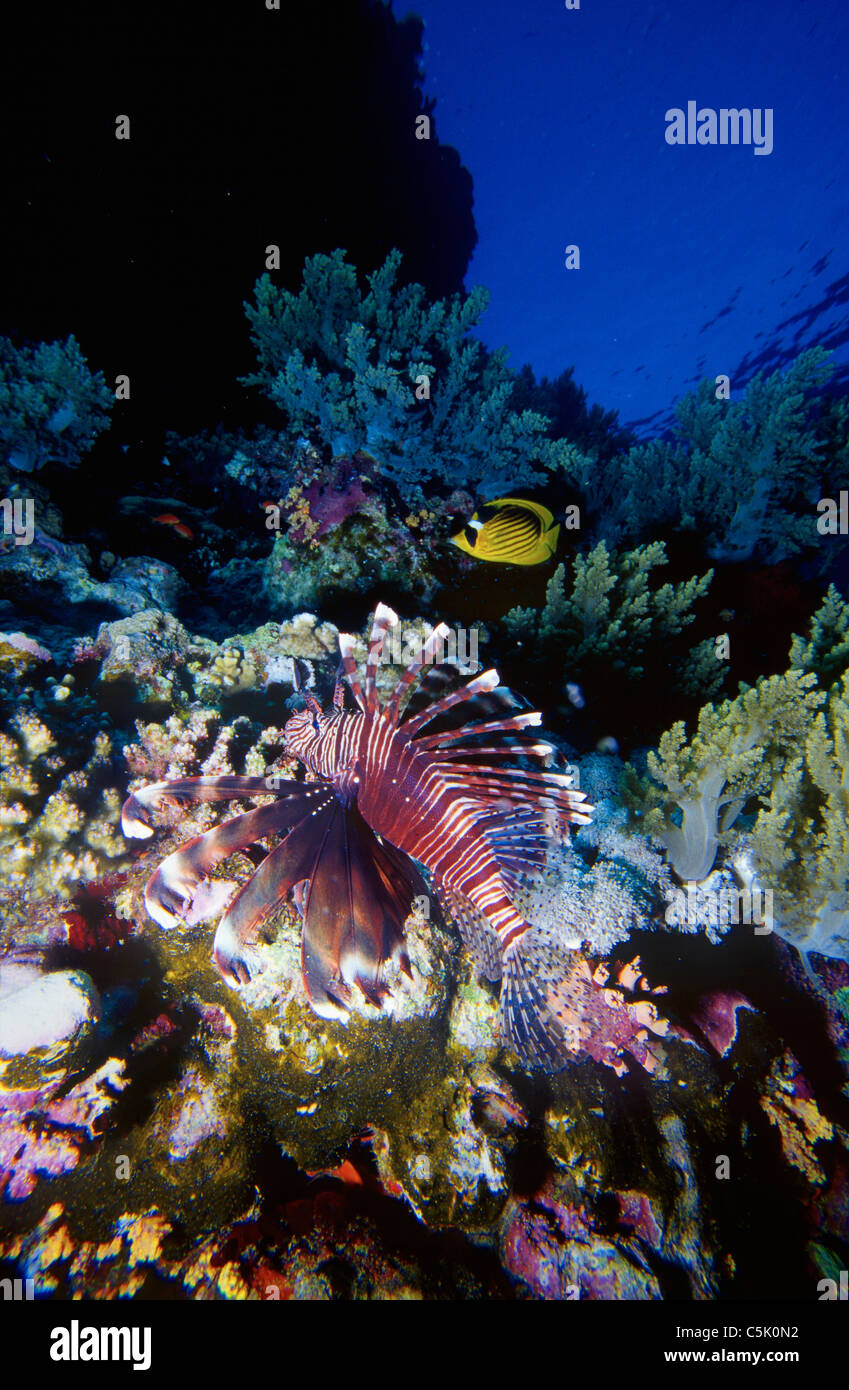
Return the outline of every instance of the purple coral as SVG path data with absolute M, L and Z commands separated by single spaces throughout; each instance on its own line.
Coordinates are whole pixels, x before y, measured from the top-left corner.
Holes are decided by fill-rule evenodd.
M 363 510 L 369 502 L 355 462 L 347 458 L 336 459 L 329 468 L 322 470 L 318 477 L 302 490 L 300 502 L 308 507 L 309 518 L 318 525 L 311 538 L 316 541 L 335 529 L 351 516 Z M 289 530 L 293 540 L 300 541 L 307 539 L 303 524 L 296 524 Z

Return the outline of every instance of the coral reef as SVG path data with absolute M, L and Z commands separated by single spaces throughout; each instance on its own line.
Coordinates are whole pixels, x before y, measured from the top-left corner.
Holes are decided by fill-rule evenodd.
M 68 465 L 77 463 L 109 424 L 114 398 L 100 372 L 91 373 L 74 337 L 70 336 L 64 343 L 55 342 L 17 348 L 7 338 L 0 338 L 0 435 L 6 462 L 14 469 L 28 473 L 38 470 L 49 460 Z
M 695 620 L 694 605 L 708 592 L 714 571 L 679 583 L 650 587 L 654 571 L 667 563 L 665 543 L 657 542 L 617 555 L 602 540 L 589 554 L 575 556 L 570 588 L 567 584 L 565 563 L 560 563 L 546 586 L 546 601 L 541 611 L 523 607 L 512 608 L 504 617 L 504 627 L 518 645 L 538 661 L 550 662 L 552 650 L 563 663 L 564 679 L 605 683 L 611 670 L 635 681 L 645 678 L 648 665 L 654 680 L 671 684 L 686 692 L 715 693 L 724 678 L 724 664 L 716 659 L 713 639 L 707 639 L 693 647 L 674 640 Z
M 821 398 L 821 390 L 832 371 L 826 351 L 818 348 L 803 352 L 788 370 L 752 379 L 739 401 L 721 398 L 713 380 L 707 380 L 677 403 L 675 437 L 636 444 L 601 467 L 588 461 L 571 475 L 574 484 L 586 490 L 591 508 L 602 518 L 604 535 L 614 543 L 652 533 L 669 524 L 702 536 L 711 560 L 736 561 L 758 557 L 773 563 L 804 550 L 819 550 L 824 563 L 829 556 L 817 528 L 816 499 L 827 494 L 835 496 L 846 473 L 845 431 Z
M 832 1140 L 834 1132 L 834 1125 L 819 1112 L 814 1095 L 798 1061 L 789 1050 L 776 1059 L 770 1072 L 761 1104 L 770 1122 L 778 1128 L 781 1138 L 781 1145 L 788 1162 L 800 1171 L 814 1187 L 825 1183 L 826 1177 L 815 1149 L 817 1142 Z
M 379 460 L 382 472 L 416 507 L 423 501 L 422 484 L 451 480 L 494 497 L 507 488 L 538 483 L 578 455 L 573 445 L 550 439 L 545 418 L 526 409 L 520 415 L 510 409 L 513 378 L 502 353 L 488 354 L 470 335 L 487 304 L 487 291 L 477 288 L 467 297 L 429 303 L 422 285 L 397 286 L 401 255 L 391 251 L 383 266 L 368 277 L 368 294 L 360 290 L 355 269 L 340 250 L 306 260 L 299 294 L 279 289 L 267 274 L 256 283 L 254 306 L 246 306 L 259 367 L 246 381 L 261 388 L 285 411 L 292 437 L 314 430 L 335 456 L 365 450 Z
M 183 711 L 196 701 L 218 706 L 227 698 L 249 691 L 260 691 L 274 684 L 292 685 L 292 658 L 310 661 L 327 656 L 335 645 L 338 629 L 309 613 L 301 613 L 283 623 L 266 623 L 252 633 L 235 634 L 218 643 L 201 636 L 192 636 L 176 618 L 158 609 L 147 608 L 121 620 L 101 624 L 95 639 L 81 639 L 75 645 L 75 661 L 84 667 L 96 666 L 93 689 L 112 704 L 128 700 L 136 706 L 164 706 Z
M 95 605 L 129 615 L 154 606 L 165 609 L 173 609 L 183 582 L 174 567 L 165 562 L 148 557 L 130 557 L 116 563 L 105 581 L 93 578 L 90 571 L 91 557 L 86 545 L 62 543 L 36 527 L 33 542 L 29 545 L 0 546 L 0 596 L 15 601 L 30 601 L 34 592 L 48 611 L 51 605 L 60 613 L 68 605 Z

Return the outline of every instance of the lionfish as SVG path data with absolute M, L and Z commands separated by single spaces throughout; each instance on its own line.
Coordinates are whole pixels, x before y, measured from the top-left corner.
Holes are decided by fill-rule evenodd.
M 121 815 L 126 836 L 152 835 L 152 812 L 166 804 L 274 795 L 274 800 L 203 832 L 164 859 L 145 887 L 146 910 L 164 929 L 214 916 L 231 886 L 211 880 L 211 872 L 228 856 L 269 836 L 282 836 L 230 903 L 215 932 L 213 959 L 226 981 L 244 985 L 260 967 L 257 951 L 264 924 L 291 890 L 302 918 L 301 971 L 310 1006 L 322 1017 L 345 1019 L 354 988 L 379 1007 L 388 993 L 383 974 L 390 960 L 410 974 L 403 927 L 417 900 L 428 893 L 421 866 L 484 976 L 501 982 L 500 1018 L 503 1039 L 526 1064 L 555 1071 L 576 1055 L 575 1016 L 568 1006 L 589 988 L 600 1004 L 612 992 L 592 987 L 584 958 L 569 964 L 547 936 L 522 917 L 513 901 L 522 878 L 545 863 L 554 836 L 566 837 L 569 824 L 589 822 L 592 809 L 567 773 L 549 769 L 558 750 L 548 742 L 530 741 L 524 731 L 541 724 L 541 714 L 504 686 L 494 668 L 471 678 L 437 657 L 450 631 L 439 623 L 383 704 L 377 696 L 376 673 L 387 631 L 399 618 L 382 602 L 375 611 L 362 684 L 353 655 L 354 637 L 340 633 L 341 662 L 330 711 L 324 712 L 310 690 L 300 689 L 305 705 L 284 724 L 285 748 L 302 762 L 312 778 L 303 782 L 240 776 L 190 777 L 150 785 L 129 796 Z M 618 1005 L 612 1029 L 616 1061 L 639 1033 Z

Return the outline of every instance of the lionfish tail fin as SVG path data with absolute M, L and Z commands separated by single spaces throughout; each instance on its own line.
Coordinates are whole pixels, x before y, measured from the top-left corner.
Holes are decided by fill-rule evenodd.
M 567 950 L 543 927 L 530 927 L 505 951 L 500 1009 L 502 1039 L 526 1065 L 552 1074 L 579 1057 L 588 1057 L 622 1075 L 628 1070 L 626 1054 L 649 1073 L 657 1069 L 658 1059 L 649 1046 L 650 1034 L 664 1036 L 669 1022 L 659 1015 L 654 996 L 664 992 L 662 988 L 650 989 L 644 977 L 639 978 L 638 961 L 612 969 L 607 962 L 600 962 L 593 971 L 581 951 Z
M 457 926 L 464 945 L 480 973 L 491 982 L 497 982 L 502 976 L 502 957 L 499 939 L 484 915 L 464 895 L 442 886 L 439 890 L 439 897 L 444 910 Z
M 525 1065 L 550 1074 L 560 1070 L 576 1057 L 579 1050 L 577 1031 L 558 1004 L 553 987 L 564 964 L 562 954 L 558 957 L 545 942 L 535 939 L 536 933 L 532 927 L 504 952 L 500 1007 L 501 1037 Z

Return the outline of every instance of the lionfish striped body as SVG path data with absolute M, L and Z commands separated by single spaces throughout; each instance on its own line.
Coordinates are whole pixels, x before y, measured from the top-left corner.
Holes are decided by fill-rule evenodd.
M 285 725 L 286 748 L 303 763 L 313 780 L 269 786 L 265 780 L 239 777 L 193 778 L 146 787 L 129 798 L 123 813 L 125 834 L 151 834 L 149 811 L 164 802 L 266 795 L 274 789 L 276 800 L 230 820 L 191 841 L 164 861 L 146 887 L 147 909 L 162 926 L 198 921 L 221 909 L 220 892 L 209 874 L 227 855 L 268 835 L 283 836 L 230 904 L 216 931 L 214 959 L 228 980 L 245 983 L 257 967 L 256 948 L 265 920 L 292 888 L 303 918 L 302 967 L 306 992 L 315 1011 L 324 1016 L 345 1017 L 353 986 L 380 1004 L 386 962 L 393 958 L 408 970 L 402 927 L 417 897 L 429 891 L 416 865 L 422 866 L 482 971 L 492 980 L 502 979 L 501 1018 L 503 1037 L 525 1061 L 552 1071 L 576 1052 L 556 1006 L 565 969 L 547 940 L 533 945 L 533 930 L 513 905 L 519 879 L 544 863 L 553 837 L 565 834 L 569 823 L 589 821 L 589 808 L 566 774 L 548 769 L 556 750 L 549 743 L 528 741 L 524 731 L 542 722 L 490 670 L 449 690 L 460 674 L 432 664 L 449 631 L 440 623 L 383 705 L 377 697 L 376 675 L 386 631 L 399 620 L 383 603 L 376 610 L 362 685 L 353 658 L 354 638 L 341 634 L 342 671 L 357 709 L 345 709 L 345 686 L 339 678 L 331 711 L 324 713 L 312 695 Z

